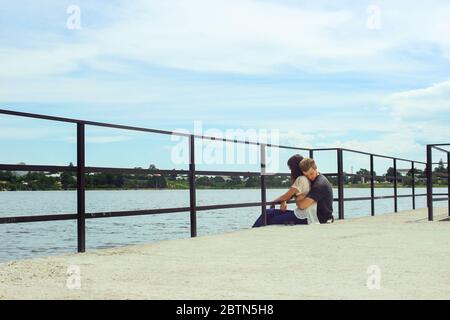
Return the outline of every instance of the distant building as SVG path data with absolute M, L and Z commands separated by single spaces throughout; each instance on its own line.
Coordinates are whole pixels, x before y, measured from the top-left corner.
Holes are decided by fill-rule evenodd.
M 25 176 L 25 175 L 29 173 L 26 171 L 12 171 L 11 173 L 16 176 L 19 177 Z M 18 163 L 18 165 L 25 165 L 27 164 L 23 162 L 19 162 L 21 163 Z
M 59 173 L 55 173 L 53 174 L 47 174 L 44 176 L 49 177 L 58 178 L 62 175 Z

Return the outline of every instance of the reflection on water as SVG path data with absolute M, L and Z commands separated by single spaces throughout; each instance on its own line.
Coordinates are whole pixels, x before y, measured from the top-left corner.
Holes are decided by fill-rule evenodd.
M 189 212 L 146 216 L 90 219 L 86 220 L 86 242 L 87 250 L 153 242 L 171 239 L 186 238 L 190 236 Z M 76 221 L 44 222 L 0 225 L 0 262 L 26 258 L 76 252 L 77 236 Z M 185 190 L 129 190 L 125 191 L 86 191 L 86 211 L 91 212 L 133 210 L 189 206 L 189 192 Z M 76 191 L 35 191 L 33 192 L 0 192 L 0 217 L 15 216 L 72 213 L 76 212 Z M 202 211 L 197 212 L 197 231 L 199 236 L 221 233 L 250 228 L 260 213 L 259 207 L 244 208 Z M 197 205 L 206 205 L 260 201 L 260 190 L 197 190 Z M 345 203 L 345 218 L 370 216 L 370 201 L 352 201 Z M 376 214 L 394 212 L 394 199 L 376 200 Z M 345 189 L 345 197 L 363 197 L 370 196 L 370 189 Z M 410 210 L 412 206 L 412 198 L 398 198 L 398 210 Z M 376 189 L 376 196 L 393 195 L 393 189 Z M 416 208 L 426 207 L 426 197 L 416 197 Z M 273 199 L 285 190 L 268 190 L 268 200 Z M 399 194 L 410 194 L 411 189 L 399 189 Z M 437 202 L 435 207 L 446 207 L 447 202 Z M 421 194 L 426 192 L 424 188 L 417 188 L 416 193 Z M 447 192 L 446 188 L 436 188 L 436 192 Z M 337 203 L 334 203 L 335 217 L 337 217 Z M 334 190 L 335 198 L 338 192 Z

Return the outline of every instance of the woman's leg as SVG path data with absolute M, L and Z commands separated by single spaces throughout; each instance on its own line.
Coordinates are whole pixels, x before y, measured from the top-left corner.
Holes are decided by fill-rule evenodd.
M 274 225 L 279 224 L 308 224 L 308 220 L 306 219 L 298 219 L 294 212 L 295 211 L 287 210 L 283 213 L 275 216 L 270 220 L 270 224 Z
M 269 209 L 265 212 L 267 212 L 267 223 L 268 225 L 275 224 L 307 224 L 307 219 L 299 219 L 295 216 L 294 211 L 290 210 L 286 210 L 285 212 L 280 211 L 282 210 L 274 209 Z M 254 227 L 259 227 L 263 226 L 263 219 L 262 214 L 257 220 L 253 226 Z
M 272 209 L 268 209 L 266 210 L 267 216 L 267 224 L 271 224 L 269 222 L 275 215 L 280 214 L 279 211 L 281 210 Z M 255 222 L 253 226 L 253 228 L 255 227 L 259 227 L 263 226 L 263 217 L 261 214 L 258 219 Z

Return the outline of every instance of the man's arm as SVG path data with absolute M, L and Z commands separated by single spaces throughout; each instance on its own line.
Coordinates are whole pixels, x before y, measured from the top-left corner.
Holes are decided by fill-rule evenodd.
M 303 199 L 297 199 L 296 203 L 298 208 L 302 210 L 304 210 L 306 209 L 315 203 L 315 200 L 311 199 L 313 198 L 306 197 Z
M 273 203 L 278 203 L 288 201 L 293 198 L 298 191 L 298 189 L 291 187 L 286 193 L 279 197 L 274 200 Z

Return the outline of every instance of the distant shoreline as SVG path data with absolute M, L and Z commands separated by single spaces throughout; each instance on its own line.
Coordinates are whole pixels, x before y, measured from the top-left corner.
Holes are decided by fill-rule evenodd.
M 93 189 L 89 188 L 86 188 L 86 191 L 129 191 L 156 190 L 160 191 L 161 190 L 189 190 L 189 188 L 126 188 L 97 188 Z M 260 188 L 237 188 L 203 187 L 197 187 L 196 190 L 260 190 Z M 46 191 L 77 191 L 76 187 L 75 189 L 54 189 L 30 190 L 0 190 L 0 192 L 14 192 L 19 191 L 23 192 Z M 368 186 L 345 186 L 345 189 L 370 189 L 370 185 Z M 379 186 L 375 185 L 374 188 L 377 189 L 393 189 L 393 186 Z M 287 188 L 281 187 L 270 187 L 266 189 L 284 190 Z M 398 186 L 397 189 L 412 189 L 412 186 Z M 445 188 L 448 186 L 442 185 L 433 185 L 433 188 Z M 426 185 L 416 185 L 415 188 L 426 188 Z M 333 186 L 333 188 L 337 188 L 337 186 Z

